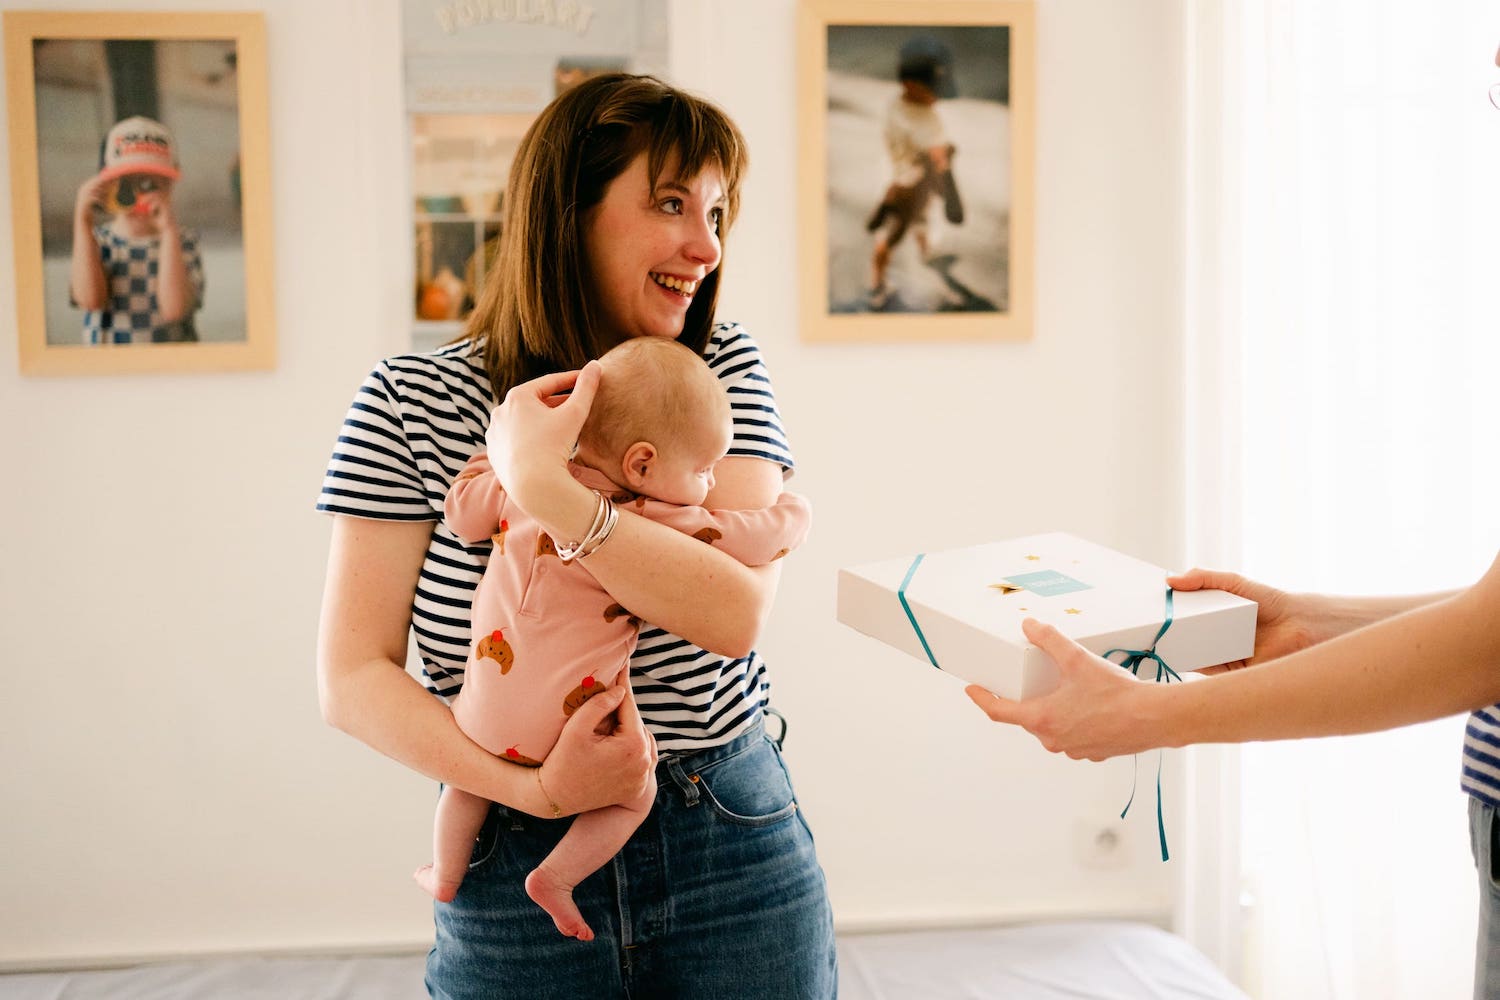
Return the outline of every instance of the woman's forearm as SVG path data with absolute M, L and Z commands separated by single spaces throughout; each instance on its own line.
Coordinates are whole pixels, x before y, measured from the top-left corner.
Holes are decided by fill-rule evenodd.
M 1492 588 L 1475 587 L 1430 604 L 1419 598 L 1363 599 L 1344 609 L 1348 622 L 1410 600 L 1416 608 L 1263 665 L 1177 686 L 1142 690 L 1143 713 L 1158 720 L 1165 745 L 1178 746 L 1194 743 L 1228 743 L 1364 733 L 1431 720 L 1500 701 L 1500 616 Z
M 1447 592 L 1401 596 L 1339 596 L 1310 594 L 1294 595 L 1293 599 L 1307 606 L 1306 616 L 1315 620 L 1317 627 L 1316 641 L 1331 639 L 1407 612 L 1451 598 L 1462 591 L 1452 590 Z
M 320 699 L 325 721 L 397 761 L 437 781 L 537 816 L 552 816 L 534 776 L 522 768 L 498 760 L 462 733 L 448 708 L 395 663 L 383 658 L 320 672 Z
M 588 569 L 611 596 L 638 617 L 713 652 L 733 658 L 746 656 L 754 647 L 772 605 L 779 580 L 780 562 L 752 569 L 702 541 L 646 519 L 622 512 L 618 525 L 606 544 L 587 558 Z
M 610 595 L 636 616 L 711 651 L 734 658 L 749 655 L 770 612 L 779 580 L 779 563 L 752 569 L 697 539 L 630 513 L 626 504 L 608 541 L 587 557 L 585 565 Z M 536 517 L 545 531 L 563 545 L 583 538 L 597 508 L 597 497 L 564 470 L 549 470 L 510 489 L 511 499 Z M 731 485 L 730 492 L 709 497 L 712 504 L 734 510 L 768 506 L 779 493 L 780 468 L 756 459 L 730 459 L 731 469 L 722 477 Z

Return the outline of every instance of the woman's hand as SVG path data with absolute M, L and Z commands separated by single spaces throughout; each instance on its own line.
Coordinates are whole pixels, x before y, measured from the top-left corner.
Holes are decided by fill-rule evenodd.
M 1051 626 L 1029 618 L 1022 622 L 1026 638 L 1047 653 L 1058 667 L 1059 686 L 1047 695 L 1019 701 L 1001 697 L 978 685 L 967 686 L 966 694 L 995 721 L 1020 726 L 1037 737 L 1048 751 L 1064 753 L 1075 759 L 1102 760 L 1163 745 L 1161 719 L 1150 703 L 1167 688 L 1140 680 L 1119 666 L 1089 652 Z
M 1237 574 L 1195 568 L 1185 573 L 1167 576 L 1167 584 L 1178 591 L 1213 589 L 1226 591 L 1256 602 L 1258 606 L 1253 654 L 1250 658 L 1201 669 L 1199 673 L 1214 674 L 1251 666 L 1294 653 L 1328 637 L 1310 598 L 1290 594 L 1245 578 Z
M 550 374 L 513 387 L 501 404 L 493 410 L 486 437 L 487 455 L 499 481 L 520 508 L 534 515 L 532 497 L 537 482 L 565 469 L 591 407 L 602 367 L 593 360 L 581 370 Z
M 544 788 L 559 809 L 569 815 L 636 799 L 644 790 L 657 761 L 655 741 L 645 727 L 624 673 L 616 685 L 589 699 L 573 713 L 542 768 Z

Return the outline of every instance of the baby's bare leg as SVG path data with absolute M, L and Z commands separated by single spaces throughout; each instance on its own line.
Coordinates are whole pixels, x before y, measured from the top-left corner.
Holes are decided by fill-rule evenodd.
M 629 803 L 602 808 L 578 815 L 560 842 L 540 865 L 528 875 L 525 886 L 529 896 L 551 916 L 561 934 L 584 941 L 592 940 L 594 935 L 573 901 L 572 893 L 577 884 L 612 859 L 648 814 L 655 797 L 656 783 L 653 775 L 641 796 Z
M 475 841 L 492 804 L 487 800 L 453 787 L 445 787 L 440 795 L 434 826 L 434 862 L 418 869 L 414 874 L 416 882 L 439 902 L 451 902 L 465 876 Z

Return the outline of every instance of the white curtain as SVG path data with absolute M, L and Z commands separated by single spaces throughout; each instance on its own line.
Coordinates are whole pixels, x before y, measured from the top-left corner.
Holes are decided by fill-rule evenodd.
M 1418 593 L 1467 585 L 1500 550 L 1500 118 L 1486 92 L 1499 78 L 1500 4 L 1486 0 L 1188 0 L 1198 28 L 1190 33 L 1189 344 L 1188 424 L 1188 473 L 1195 514 L 1188 541 L 1198 560 L 1220 562 L 1283 588 L 1348 593 Z M 1470 990 L 1476 897 L 1458 776 L 1461 718 L 1376 736 L 1249 747 L 1242 758 L 1243 980 L 1252 995 L 1267 998 L 1465 997 Z

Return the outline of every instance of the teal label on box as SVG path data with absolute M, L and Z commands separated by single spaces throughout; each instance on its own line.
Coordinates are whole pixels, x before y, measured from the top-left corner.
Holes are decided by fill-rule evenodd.
M 1031 592 L 1043 597 L 1051 597 L 1091 589 L 1091 586 L 1055 571 L 1040 571 L 1004 578 L 1007 582 L 1020 586 Z

